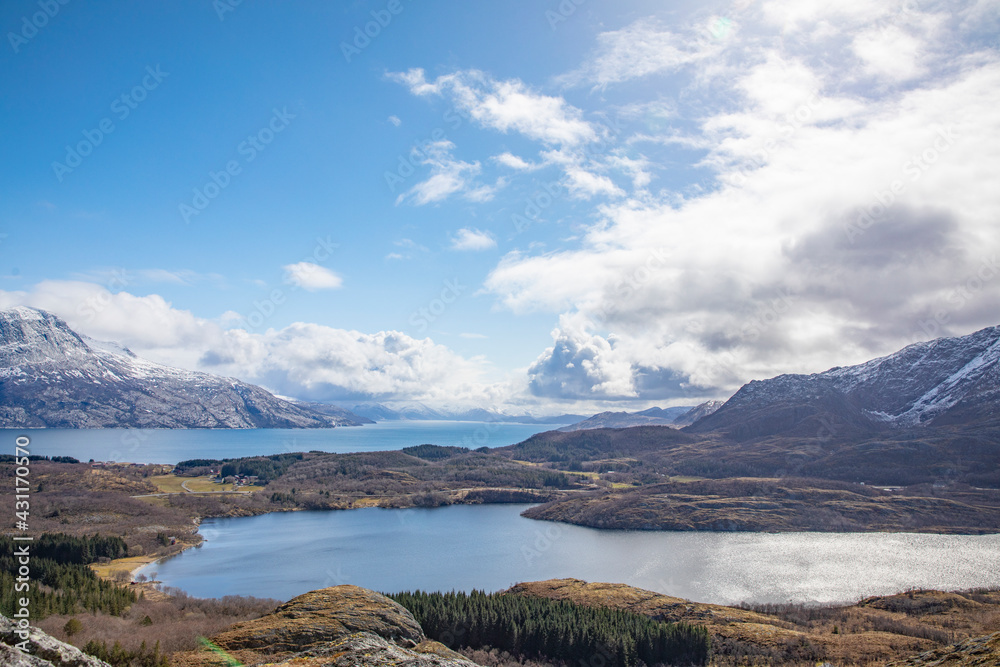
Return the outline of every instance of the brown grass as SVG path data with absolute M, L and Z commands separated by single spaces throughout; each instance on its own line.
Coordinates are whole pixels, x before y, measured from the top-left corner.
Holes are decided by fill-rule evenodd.
M 809 607 L 802 605 L 762 605 L 749 608 L 736 608 L 697 603 L 619 584 L 590 584 L 578 580 L 567 579 L 520 584 L 511 589 L 513 593 L 571 600 L 581 604 L 626 609 L 666 620 L 704 624 L 712 634 L 716 665 L 723 667 L 739 665 L 770 665 L 786 667 L 813 666 L 824 660 L 840 666 L 882 665 L 888 660 L 939 647 L 969 637 L 979 636 L 1000 630 L 1000 589 L 949 593 L 938 591 L 910 591 L 899 595 L 869 598 L 855 605 L 840 607 Z

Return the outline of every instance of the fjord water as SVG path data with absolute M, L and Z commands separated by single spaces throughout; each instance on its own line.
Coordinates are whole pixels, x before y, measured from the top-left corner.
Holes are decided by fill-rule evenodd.
M 697 601 L 727 604 L 754 602 L 850 603 L 870 595 L 895 593 L 915 587 L 951 590 L 1000 585 L 1000 535 L 972 536 L 902 534 L 742 533 L 607 531 L 528 519 L 518 515 L 530 505 L 478 505 L 420 509 L 391 510 L 374 508 L 331 512 L 298 512 L 206 521 L 200 529 L 207 541 L 200 547 L 140 571 L 191 594 L 208 597 L 237 594 L 287 599 L 312 589 L 348 583 L 386 592 L 405 590 L 500 590 L 518 582 L 570 577 L 591 581 L 623 583 Z
M 537 433 L 558 428 L 563 425 L 483 422 L 429 421 L 388 421 L 356 427 L 342 427 L 327 429 L 28 429 L 24 430 L 0 429 L 0 435 L 12 443 L 17 436 L 26 435 L 31 439 L 32 454 L 54 456 L 71 456 L 83 461 L 122 461 L 140 463 L 172 463 L 197 458 L 228 458 L 315 450 L 339 453 L 396 450 L 415 445 L 430 444 L 475 448 L 503 446 L 520 442 Z

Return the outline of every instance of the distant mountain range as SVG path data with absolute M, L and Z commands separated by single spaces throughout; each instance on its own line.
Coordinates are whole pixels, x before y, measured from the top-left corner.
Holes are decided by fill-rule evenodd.
M 47 312 L 24 307 L 0 311 L 0 427 L 13 428 L 51 427 L 72 428 L 324 428 L 371 423 L 346 411 L 325 412 L 277 398 L 260 387 L 229 378 L 178 369 L 144 360 L 120 345 L 92 340 L 74 332 L 63 320 Z
M 895 353 L 854 366 L 838 367 L 812 375 L 783 375 L 746 384 L 726 402 L 710 401 L 695 407 L 653 408 L 639 412 L 603 412 L 558 430 L 563 431 L 660 425 L 682 428 L 691 433 L 720 434 L 739 441 L 772 436 L 817 437 L 824 440 L 860 437 L 912 427 L 962 425 L 985 422 L 1000 422 L 1000 327 L 990 327 L 964 337 L 946 338 L 914 344 Z
M 507 448 L 515 459 L 542 463 L 571 461 L 584 470 L 610 469 L 636 474 L 654 471 L 666 476 L 773 478 L 795 476 L 894 486 L 930 483 L 964 483 L 976 487 L 1000 488 L 1000 327 L 992 327 L 964 336 L 913 344 L 893 354 L 858 365 L 807 375 L 786 375 L 748 383 L 720 407 L 708 404 L 674 421 L 695 420 L 681 429 L 641 424 L 626 429 L 606 426 L 637 421 L 637 416 L 596 415 L 573 430 L 549 431 Z M 605 503 L 598 503 L 600 511 L 614 512 L 615 495 Z
M 715 400 L 693 407 L 652 408 L 639 412 L 607 412 L 589 417 L 568 414 L 545 418 L 506 414 L 487 409 L 455 410 L 436 409 L 414 402 L 360 404 L 350 408 L 280 399 L 259 387 L 238 380 L 174 368 L 143 360 L 123 346 L 82 337 L 55 315 L 36 309 L 21 307 L 0 311 L 0 427 L 280 428 L 324 428 L 402 419 L 571 424 L 560 431 L 663 425 L 736 441 L 783 437 L 846 441 L 910 429 L 987 427 L 1000 430 L 1000 327 L 990 327 L 964 337 L 939 339 L 911 345 L 893 354 L 851 367 L 839 367 L 811 375 L 784 375 L 749 383 L 723 404 Z
M 744 440 L 777 435 L 842 439 L 914 427 L 965 426 L 1000 422 L 1000 327 L 991 327 L 963 337 L 943 338 L 911 345 L 893 354 L 855 366 L 834 368 L 822 373 L 807 375 L 783 375 L 745 385 L 719 409 L 695 422 L 687 431 L 694 433 L 723 433 L 733 439 Z
M 701 418 L 713 412 L 724 404 L 720 401 L 709 401 L 694 407 L 683 406 L 664 408 L 655 407 L 637 412 L 602 412 L 583 420 L 558 429 L 565 432 L 603 428 L 628 428 L 632 427 L 658 425 L 679 428 L 689 425 Z
M 536 424 L 564 424 L 581 421 L 586 415 L 566 414 L 548 417 L 537 417 L 526 414 L 509 414 L 482 408 L 449 410 L 440 408 L 436 409 L 415 401 L 402 401 L 387 403 L 365 403 L 353 405 L 349 409 L 351 413 L 377 421 L 412 420 L 437 420 L 493 422 Z

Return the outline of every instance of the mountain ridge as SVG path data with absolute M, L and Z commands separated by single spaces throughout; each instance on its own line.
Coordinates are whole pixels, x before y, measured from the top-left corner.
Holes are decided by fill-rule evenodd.
M 326 428 L 364 423 L 344 415 L 329 416 L 278 398 L 258 386 L 234 379 L 162 365 L 143 359 L 117 343 L 97 341 L 76 333 L 59 317 L 37 308 L 17 307 L 0 312 L 0 427 L 13 428 Z
M 913 427 L 962 425 L 1000 419 L 1000 326 L 984 328 L 966 336 L 937 339 L 910 345 L 894 353 L 849 367 L 836 367 L 816 374 L 787 374 L 746 384 L 718 410 L 686 427 L 692 433 L 720 432 L 740 440 L 777 435 L 813 436 L 823 438 L 891 432 Z
M 640 426 L 666 426 L 674 428 L 682 428 L 713 412 L 724 404 L 720 401 L 708 401 L 696 406 L 680 406 L 664 408 L 655 407 L 636 412 L 622 412 L 607 411 L 596 414 L 582 420 L 556 430 L 567 432 L 605 428 L 630 428 Z

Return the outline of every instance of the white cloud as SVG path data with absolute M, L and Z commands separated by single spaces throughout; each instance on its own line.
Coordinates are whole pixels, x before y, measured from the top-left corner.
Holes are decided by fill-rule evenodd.
M 623 191 L 608 177 L 590 172 L 580 167 L 569 167 L 566 171 L 568 178 L 568 188 L 574 196 L 585 199 L 589 199 L 598 195 L 606 195 L 616 197 L 624 195 Z
M 97 339 L 118 341 L 142 357 L 168 365 L 214 373 L 256 383 L 281 395 L 314 400 L 414 400 L 433 404 L 490 405 L 502 399 L 503 387 L 484 381 L 485 364 L 481 360 L 467 359 L 429 339 L 417 339 L 396 331 L 368 333 L 301 323 L 257 333 L 241 328 L 224 328 L 245 322 L 243 316 L 229 310 L 216 320 L 203 319 L 174 307 L 158 295 L 138 296 L 123 291 L 113 294 L 100 285 L 79 281 L 44 281 L 22 292 L 0 291 L 0 308 L 24 305 L 45 309 L 65 319 L 72 329 Z
M 897 26 L 890 26 L 881 30 L 876 29 L 867 31 L 856 36 L 853 42 L 853 49 L 856 55 L 864 61 L 866 70 L 874 75 L 900 81 L 909 80 L 925 74 L 925 69 L 920 61 L 925 45 L 922 41 L 903 31 Z
M 462 228 L 457 231 L 451 242 L 451 249 L 459 251 L 478 251 L 485 250 L 496 247 L 496 242 L 492 234 L 488 232 L 470 228 Z
M 566 102 L 563 98 L 536 93 L 520 80 L 497 80 L 477 70 L 466 70 L 438 77 L 434 82 L 428 82 L 422 69 L 412 69 L 407 72 L 389 74 L 390 78 L 406 85 L 414 95 L 446 95 L 475 121 L 484 127 L 506 133 L 512 131 L 549 145 L 559 144 L 573 146 L 592 141 L 598 138 L 597 130 L 583 118 L 582 111 Z
M 315 291 L 341 288 L 343 282 L 341 277 L 331 270 L 311 262 L 302 261 L 297 263 L 286 265 L 282 267 L 285 272 L 285 282 L 298 286 L 308 291 Z
M 560 81 L 569 85 L 587 83 L 602 87 L 663 72 L 669 72 L 704 59 L 719 50 L 718 44 L 709 39 L 711 28 L 720 34 L 717 23 L 713 21 L 712 27 L 682 35 L 664 27 L 653 19 L 640 19 L 621 29 L 602 33 L 597 37 L 598 45 L 595 56 L 580 69 L 563 76 Z M 726 23 L 726 35 L 733 30 L 731 23 Z
M 917 339 L 964 333 L 996 323 L 995 303 L 1000 299 L 1000 273 L 995 258 L 1000 251 L 1000 194 L 985 186 L 1000 167 L 1000 57 L 945 29 L 939 18 L 914 11 L 896 17 L 888 3 L 765 3 L 764 18 L 778 26 L 740 24 L 743 36 L 755 31 L 751 50 L 708 90 L 692 88 L 701 112 L 693 129 L 642 127 L 636 136 L 704 151 L 699 166 L 715 173 L 713 186 L 682 198 L 670 192 L 606 204 L 577 246 L 553 252 L 508 254 L 491 273 L 484 286 L 513 312 L 548 312 L 561 318 L 552 345 L 529 370 L 530 390 L 538 396 L 567 399 L 598 395 L 610 399 L 662 399 L 712 394 L 723 398 L 744 382 L 785 372 L 814 372 L 891 352 Z M 636 190 L 649 184 L 649 161 L 616 153 L 589 169 L 564 161 L 582 196 L 621 196 L 603 172 L 616 169 L 632 176 Z M 612 58 L 585 71 L 596 81 L 611 82 L 673 67 L 670 51 L 662 59 L 628 69 Z M 896 69 L 889 68 L 886 47 L 901 47 Z M 868 42 L 864 28 L 878 29 L 878 43 Z M 600 58 L 612 52 L 606 40 L 597 50 Z M 878 76 L 878 90 L 859 84 Z M 950 52 L 944 60 L 925 56 Z M 980 272 L 997 278 L 977 281 Z
M 400 127 L 402 123 L 401 119 L 398 116 L 392 115 L 388 117 L 388 121 L 395 127 Z
M 533 171 L 539 168 L 541 165 L 529 162 L 520 157 L 509 152 L 505 152 L 492 158 L 500 164 L 519 171 Z
M 442 140 L 427 146 L 422 164 L 430 168 L 430 176 L 425 180 L 418 183 L 397 197 L 396 204 L 406 201 L 418 206 L 443 201 L 453 194 L 465 192 L 471 200 L 482 200 L 484 194 L 481 186 L 473 187 L 474 178 L 482 171 L 479 162 L 469 163 L 455 159 L 452 155 L 455 146 L 451 141 Z

